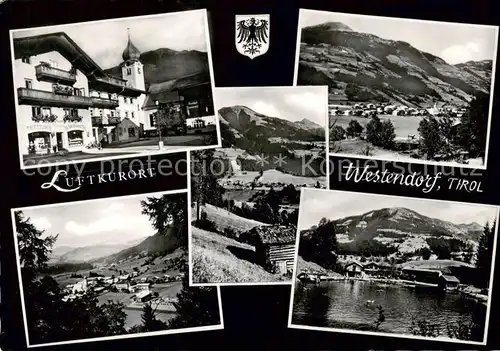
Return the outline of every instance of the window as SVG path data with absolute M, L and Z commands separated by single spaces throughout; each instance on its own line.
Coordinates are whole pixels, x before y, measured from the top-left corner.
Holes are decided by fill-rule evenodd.
M 125 111 L 125 117 L 128 118 L 128 111 Z
M 103 109 L 99 109 L 99 113 L 102 118 L 103 115 Z
M 68 142 L 70 147 L 74 146 L 78 146 L 83 145 L 83 132 L 78 130 L 74 130 L 72 131 L 68 131 L 67 136 L 68 134 Z
M 64 110 L 64 115 L 69 116 L 73 116 L 71 117 L 78 116 L 78 110 L 73 108 L 72 109 L 66 108 L 62 110 Z
M 30 79 L 25 79 L 25 87 L 29 89 L 32 89 L 32 80 Z
M 114 117 L 114 111 L 110 111 L 111 117 Z
M 139 67 L 137 68 L 138 74 L 141 74 L 141 68 Z
M 131 68 L 127 68 L 126 70 L 126 74 L 129 75 L 131 75 Z
M 135 99 L 134 98 L 130 98 L 130 101 L 132 104 L 135 103 Z
M 135 128 L 128 128 L 128 136 L 131 137 L 135 137 Z
M 32 106 L 32 116 L 34 117 L 38 116 L 42 114 L 41 109 L 41 107 L 36 106 Z
M 90 116 L 92 117 L 94 113 L 93 109 L 91 107 L 90 112 Z
M 28 55 L 28 57 L 22 57 L 22 62 L 24 63 L 31 64 L 31 59 Z
M 51 108 L 42 107 L 41 110 L 41 114 L 44 116 L 50 116 L 51 114 Z
M 73 88 L 73 94 L 77 96 L 84 96 L 84 88 Z
M 134 112 L 131 112 L 131 117 L 134 118 Z
M 150 124 L 152 127 L 156 126 L 156 117 L 155 113 L 153 113 L 149 115 L 150 123 Z

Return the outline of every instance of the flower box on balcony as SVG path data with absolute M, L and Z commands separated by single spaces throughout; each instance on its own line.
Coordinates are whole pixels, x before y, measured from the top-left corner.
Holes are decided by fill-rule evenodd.
M 58 119 L 57 115 L 52 114 L 50 115 L 42 115 L 32 116 L 32 120 L 35 122 L 46 122 L 51 123 L 49 122 L 54 122 Z
M 60 85 L 54 85 L 53 88 L 54 93 L 64 95 L 73 95 L 74 90 L 73 89 L 73 88 Z
M 80 122 L 82 121 L 82 117 L 77 115 L 75 116 L 69 115 L 65 115 L 63 119 L 64 122 Z

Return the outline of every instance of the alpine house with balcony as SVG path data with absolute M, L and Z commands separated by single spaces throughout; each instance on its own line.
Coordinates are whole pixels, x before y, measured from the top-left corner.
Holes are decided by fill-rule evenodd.
M 65 149 L 69 151 L 77 151 L 94 141 L 108 143 L 137 139 L 142 133 L 144 119 L 142 109 L 146 97 L 143 67 L 139 59 L 140 53 L 129 39 L 122 56 L 122 77 L 114 77 L 109 75 L 91 58 L 64 32 L 53 33 L 14 39 L 14 69 L 17 94 L 17 120 L 21 150 L 22 154 L 43 154 Z

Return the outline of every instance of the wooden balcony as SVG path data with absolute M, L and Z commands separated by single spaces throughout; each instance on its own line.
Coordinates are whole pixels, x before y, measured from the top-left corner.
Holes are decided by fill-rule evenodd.
M 93 100 L 92 101 L 94 107 L 109 109 L 113 109 L 118 107 L 119 105 L 119 101 L 114 99 L 109 99 L 97 97 L 89 97 Z
M 58 94 L 50 91 L 46 91 L 24 88 L 17 88 L 18 102 L 19 104 L 23 104 L 53 107 L 89 108 L 94 106 L 94 102 L 92 98 L 85 96 Z
M 92 117 L 92 126 L 96 127 L 98 126 L 118 125 L 121 121 L 120 117 L 116 117 L 104 116 L 106 117 L 94 116 L 96 117 Z
M 40 64 L 35 66 L 36 78 L 41 81 L 46 81 L 54 83 L 59 83 L 68 85 L 72 85 L 76 83 L 76 74 L 60 69 L 52 67 L 45 65 Z

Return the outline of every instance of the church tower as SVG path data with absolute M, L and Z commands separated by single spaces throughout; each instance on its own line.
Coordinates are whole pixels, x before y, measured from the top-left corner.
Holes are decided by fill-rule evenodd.
M 121 65 L 122 74 L 122 78 L 126 80 L 130 87 L 144 91 L 146 91 L 143 65 L 140 61 L 140 52 L 132 42 L 130 36 L 130 32 L 128 28 L 128 42 L 122 54 L 123 61 Z M 129 116 L 131 121 L 138 125 L 140 128 L 144 128 L 144 112 L 142 109 L 147 95 L 144 92 L 131 102 L 131 100 L 126 99 L 124 105 L 119 107 L 125 114 L 125 116 Z
M 143 67 L 142 63 L 140 61 L 140 52 L 132 42 L 130 38 L 130 32 L 128 32 L 128 40 L 127 45 L 125 49 L 122 54 L 123 63 L 121 64 L 122 74 L 122 78 L 128 81 L 131 87 L 141 90 L 145 91 L 145 83 Z

